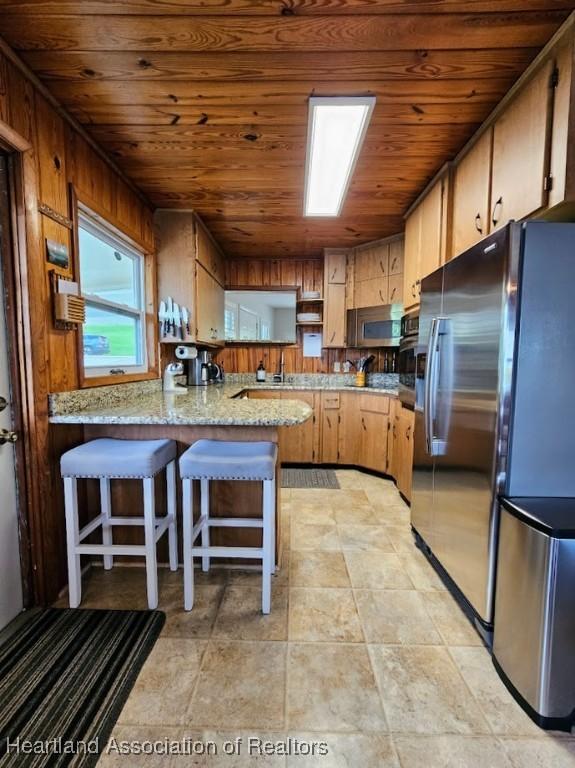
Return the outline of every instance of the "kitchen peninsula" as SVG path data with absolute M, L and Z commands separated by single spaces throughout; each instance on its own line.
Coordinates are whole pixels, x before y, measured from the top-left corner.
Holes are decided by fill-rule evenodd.
M 176 440 L 179 454 L 198 439 L 279 442 L 277 430 L 302 424 L 313 415 L 308 404 L 293 399 L 266 403 L 236 397 L 245 389 L 237 385 L 218 385 L 185 390 L 183 394 L 163 393 L 160 379 L 148 382 L 114 385 L 50 395 L 50 421 L 59 432 L 80 424 L 84 440 L 105 437 L 124 439 L 149 439 L 168 438 Z M 261 516 L 261 483 L 218 481 L 212 484 L 211 500 L 213 516 L 232 517 L 257 517 Z M 131 480 L 112 481 L 112 505 L 127 516 L 141 509 L 141 483 Z M 257 529 L 232 529 L 218 528 L 213 531 L 214 543 L 223 545 L 254 546 Z M 86 507 L 91 516 L 97 515 L 98 494 L 95 481 L 87 481 Z M 133 528 L 117 527 L 118 543 L 132 544 L 141 533 Z M 156 482 L 156 499 L 159 509 L 165 509 L 164 483 Z M 281 553 L 279 545 L 281 533 L 278 514 L 276 546 L 278 561 Z M 166 556 L 159 544 L 159 558 L 163 561 Z M 280 485 L 278 481 L 277 492 L 279 502 Z

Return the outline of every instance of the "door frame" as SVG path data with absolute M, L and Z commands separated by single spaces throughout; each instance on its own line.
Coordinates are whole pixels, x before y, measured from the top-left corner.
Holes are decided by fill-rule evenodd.
M 20 437 L 14 446 L 15 451 L 16 495 L 19 535 L 21 572 L 24 608 L 28 608 L 40 600 L 37 569 L 33 567 L 31 518 L 33 499 L 38 499 L 39 490 L 33 442 L 35 413 L 32 362 L 32 342 L 29 306 L 27 257 L 26 241 L 25 170 L 26 161 L 31 158 L 31 144 L 0 119 L 0 149 L 7 159 L 10 230 L 10 247 L 0 252 L 0 267 L 4 288 L 6 327 L 8 339 L 8 357 L 13 427 Z

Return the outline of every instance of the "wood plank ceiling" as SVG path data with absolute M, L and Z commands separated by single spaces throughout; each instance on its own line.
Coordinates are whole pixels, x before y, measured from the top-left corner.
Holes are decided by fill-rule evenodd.
M 2 35 L 61 102 L 87 128 L 156 206 L 197 209 L 230 257 L 313 257 L 325 246 L 348 246 L 393 234 L 403 229 L 402 214 L 433 174 L 446 160 L 453 157 L 575 6 L 564 0 L 127 0 L 0 0 Z M 302 214 L 307 111 L 309 95 L 377 95 L 377 104 L 342 217 L 335 219 L 305 219 Z

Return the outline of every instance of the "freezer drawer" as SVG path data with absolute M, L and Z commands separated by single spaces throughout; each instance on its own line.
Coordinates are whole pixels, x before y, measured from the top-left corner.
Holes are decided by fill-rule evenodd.
M 503 501 L 500 510 L 501 514 L 495 606 L 493 661 L 501 677 L 516 699 L 535 722 L 543 728 L 570 730 L 575 712 L 575 544 L 575 499 L 509 499 Z

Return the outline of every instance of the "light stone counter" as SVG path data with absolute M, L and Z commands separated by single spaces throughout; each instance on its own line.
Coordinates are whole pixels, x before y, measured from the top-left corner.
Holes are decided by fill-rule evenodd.
M 312 416 L 312 409 L 307 404 L 296 400 L 251 400 L 236 397 L 247 388 L 240 384 L 226 384 L 186 389 L 184 394 L 171 394 L 162 392 L 161 381 L 111 386 L 50 395 L 50 422 L 55 424 L 138 425 L 170 425 L 255 426 L 264 427 L 291 426 L 303 423 Z

